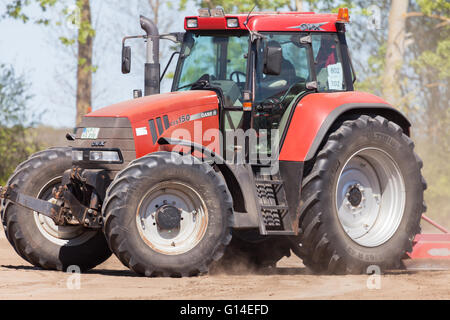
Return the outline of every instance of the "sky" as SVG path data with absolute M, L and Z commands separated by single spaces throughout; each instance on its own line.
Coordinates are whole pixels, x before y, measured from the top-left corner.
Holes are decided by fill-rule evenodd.
M 73 127 L 75 123 L 75 99 L 76 59 L 74 53 L 75 48 L 64 47 L 59 41 L 58 37 L 68 31 L 57 27 L 48 27 L 31 23 L 24 24 L 20 21 L 7 18 L 0 20 L 0 63 L 14 66 L 16 74 L 22 75 L 30 85 L 29 92 L 33 97 L 28 106 L 33 113 L 41 114 L 41 123 L 55 127 Z M 130 43 L 133 49 L 132 64 L 132 72 L 126 76 L 120 72 L 121 64 L 121 42 L 123 37 L 129 35 L 139 35 L 143 33 L 139 25 L 139 14 L 150 16 L 149 7 L 145 5 L 145 1 L 133 0 L 134 3 L 127 8 L 127 12 L 105 5 L 106 1 L 92 1 L 93 23 L 97 30 L 97 37 L 94 42 L 94 64 L 98 66 L 98 70 L 94 76 L 93 101 L 93 110 L 97 109 L 107 105 L 131 99 L 133 89 L 143 89 L 143 68 L 145 48 L 143 41 L 137 40 Z M 183 12 L 173 10 L 169 12 L 163 12 L 163 19 L 169 15 L 173 18 L 168 32 L 183 31 L 184 16 L 195 13 L 195 8 L 190 6 Z M 42 14 L 39 7 L 32 5 L 25 11 L 29 16 L 36 17 Z M 170 83 L 166 80 L 162 87 L 163 91 L 170 91 Z M 0 13 L 4 13 L 6 0 L 0 0 Z M 167 59 L 163 58 L 161 64 L 163 69 Z M 172 64 L 175 65 L 176 58 Z

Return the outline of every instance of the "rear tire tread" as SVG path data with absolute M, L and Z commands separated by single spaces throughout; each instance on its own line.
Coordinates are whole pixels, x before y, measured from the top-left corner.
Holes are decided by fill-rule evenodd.
M 413 150 L 414 144 L 410 138 L 404 134 L 400 126 L 380 116 L 374 118 L 363 115 L 355 120 L 350 120 L 346 121 L 334 132 L 329 135 L 328 140 L 323 148 L 318 154 L 313 168 L 308 176 L 304 178 L 302 186 L 302 194 L 307 198 L 301 203 L 300 213 L 301 221 L 300 226 L 300 230 L 304 230 L 300 235 L 302 250 L 296 250 L 298 255 L 302 258 L 305 265 L 316 273 L 334 274 L 344 271 L 348 273 L 362 273 L 365 271 L 362 264 L 359 265 L 345 260 L 343 256 L 339 255 L 330 242 L 325 229 L 322 224 L 320 201 L 321 203 L 321 186 L 328 182 L 323 180 L 322 173 L 328 171 L 327 162 L 330 155 L 338 152 L 342 145 L 341 140 L 352 133 L 356 127 L 361 128 L 373 126 L 382 126 L 386 128 L 394 135 L 401 137 L 405 142 L 413 153 L 420 170 L 423 166 L 423 162 Z M 387 262 L 382 269 L 401 266 L 401 256 L 395 260 Z M 411 252 L 413 244 L 409 241 L 402 244 L 403 252 Z M 424 191 L 427 186 L 425 180 L 421 175 L 421 184 Z M 415 233 L 420 232 L 420 228 L 414 231 L 408 238 L 413 240 Z M 425 213 L 426 207 L 424 203 L 423 205 Z M 420 221 L 420 216 L 415 217 Z

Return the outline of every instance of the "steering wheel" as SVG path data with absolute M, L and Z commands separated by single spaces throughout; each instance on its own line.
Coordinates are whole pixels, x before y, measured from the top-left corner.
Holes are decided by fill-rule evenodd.
M 245 81 L 243 82 L 240 81 L 240 76 L 241 74 L 244 78 L 244 79 L 246 78 L 246 74 L 243 72 L 239 71 L 235 71 L 230 74 L 230 80 L 234 81 L 233 78 L 234 75 L 236 75 L 237 81 L 236 83 L 239 84 L 245 83 Z

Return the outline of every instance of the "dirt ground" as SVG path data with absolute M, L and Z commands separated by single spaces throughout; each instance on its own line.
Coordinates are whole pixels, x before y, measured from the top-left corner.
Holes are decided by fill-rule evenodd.
M 379 289 L 367 289 L 368 276 L 321 276 L 311 275 L 298 258 L 292 257 L 281 260 L 276 269 L 256 274 L 248 270 L 213 271 L 210 275 L 192 278 L 175 279 L 171 278 L 142 278 L 129 271 L 114 257 L 90 272 L 80 276 L 79 281 L 68 273 L 52 271 L 43 271 L 33 267 L 19 257 L 4 238 L 3 231 L 1 231 L 0 248 L 0 299 L 450 299 L 450 268 L 448 264 L 441 265 L 438 271 L 399 271 L 382 275 L 380 279 L 371 279 L 371 287 L 379 287 Z M 79 284 L 80 289 L 72 289 Z

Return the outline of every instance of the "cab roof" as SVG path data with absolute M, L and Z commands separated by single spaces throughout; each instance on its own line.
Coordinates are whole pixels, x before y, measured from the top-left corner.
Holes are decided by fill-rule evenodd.
M 338 21 L 338 14 L 318 14 L 311 12 L 261 12 L 259 13 L 252 13 L 249 18 L 248 27 L 253 31 L 306 31 L 329 32 L 337 32 L 336 24 Z M 185 30 L 248 30 L 244 24 L 249 14 L 229 14 L 221 17 L 212 17 L 190 16 L 185 18 Z M 227 19 L 237 19 L 239 23 L 237 27 L 227 27 Z M 188 27 L 187 22 L 190 19 L 197 19 L 199 25 L 193 28 Z

